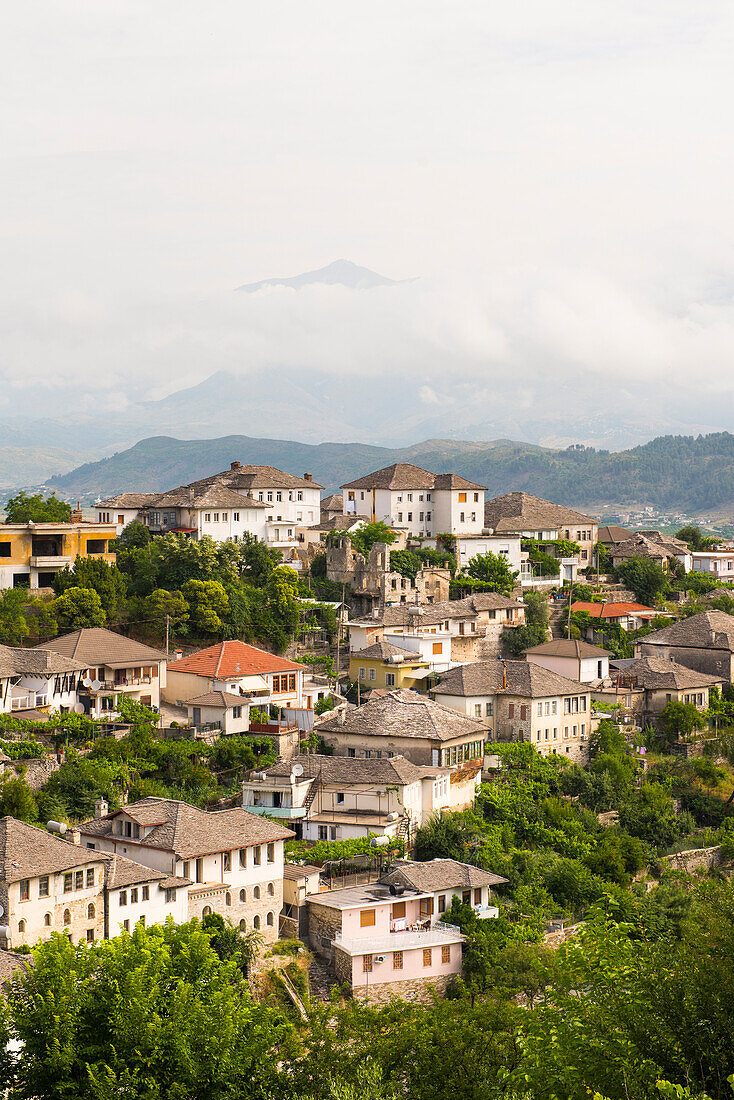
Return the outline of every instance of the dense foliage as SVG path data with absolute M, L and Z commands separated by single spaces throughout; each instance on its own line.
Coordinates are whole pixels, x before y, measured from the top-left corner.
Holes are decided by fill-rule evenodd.
M 41 523 L 49 522 L 51 523 L 68 522 L 71 515 L 71 506 L 65 501 L 58 499 L 55 493 L 51 493 L 45 499 L 42 494 L 29 495 L 26 491 L 22 491 L 8 500 L 5 509 L 7 523 L 26 523 L 30 522 Z

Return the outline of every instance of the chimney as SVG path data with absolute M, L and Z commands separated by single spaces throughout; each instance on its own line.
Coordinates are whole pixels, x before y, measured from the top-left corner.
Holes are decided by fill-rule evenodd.
M 94 804 L 94 819 L 99 820 L 107 815 L 109 811 L 109 803 L 103 798 L 98 798 Z
M 81 524 L 83 521 L 83 516 L 80 504 L 80 501 L 77 501 L 77 505 L 76 509 L 71 511 L 70 518 L 70 522 L 73 524 Z
M 193 486 L 189 486 L 188 493 L 188 495 L 189 503 L 193 503 L 194 499 L 194 490 Z
M 242 465 L 240 461 L 232 461 L 230 465 L 230 469 L 232 470 L 236 470 L 240 469 Z
M 173 661 L 179 661 L 183 658 L 183 653 L 181 649 L 176 649 L 173 654 Z
M 304 480 L 310 482 L 313 480 L 312 474 L 307 472 L 302 476 L 304 476 Z

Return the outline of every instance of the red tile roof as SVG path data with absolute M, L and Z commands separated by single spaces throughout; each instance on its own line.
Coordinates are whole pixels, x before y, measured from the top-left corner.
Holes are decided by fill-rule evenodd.
M 591 617 L 612 618 L 628 615 L 647 614 L 656 615 L 660 613 L 654 609 L 634 602 L 607 603 L 578 601 L 573 603 L 572 612 L 587 612 Z
M 172 662 L 170 666 L 171 671 L 189 673 L 207 677 L 224 679 L 233 677 L 300 670 L 303 666 L 235 639 L 225 641 L 192 654 L 188 657 L 176 662 Z

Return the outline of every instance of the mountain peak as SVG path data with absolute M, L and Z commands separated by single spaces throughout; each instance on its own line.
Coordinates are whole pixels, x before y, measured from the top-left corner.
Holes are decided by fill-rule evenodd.
M 317 284 L 328 285 L 339 285 L 355 290 L 371 289 L 375 287 L 397 285 L 398 281 L 387 278 L 369 269 L 362 267 L 347 259 L 338 259 L 322 268 L 290 277 L 274 277 L 237 287 L 236 290 L 251 293 L 267 287 L 288 287 L 292 289 L 300 289 L 305 286 Z

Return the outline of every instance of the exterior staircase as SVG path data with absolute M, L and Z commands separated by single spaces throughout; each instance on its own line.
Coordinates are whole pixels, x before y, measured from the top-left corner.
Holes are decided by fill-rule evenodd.
M 322 787 L 322 782 L 321 771 L 319 771 L 310 787 L 303 804 L 303 808 L 305 812 L 305 816 L 308 817 L 308 814 L 317 794 Z

